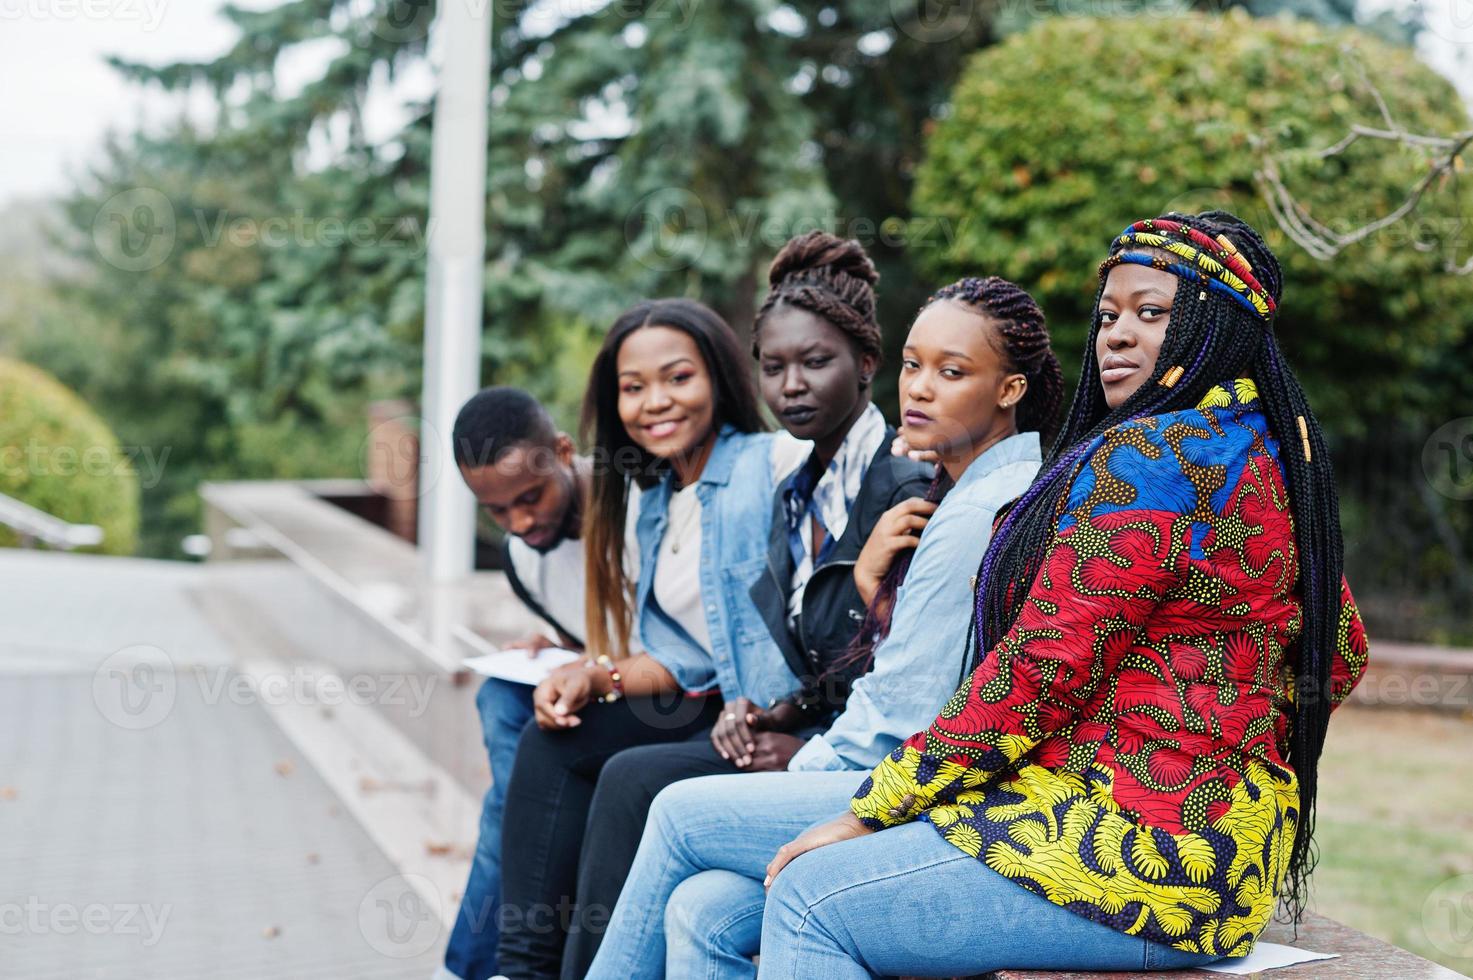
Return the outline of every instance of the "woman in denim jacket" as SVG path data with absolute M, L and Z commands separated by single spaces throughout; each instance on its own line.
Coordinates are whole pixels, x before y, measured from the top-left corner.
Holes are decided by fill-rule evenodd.
M 613 757 L 603 769 L 590 808 L 576 891 L 577 904 L 562 962 L 563 980 L 581 980 L 595 957 L 607 920 L 632 865 L 651 802 L 660 790 L 679 780 L 708 775 L 780 770 L 833 717 L 833 703 L 823 696 L 847 684 L 817 683 L 829 664 L 844 657 L 864 621 L 865 607 L 853 571 L 870 534 L 890 509 L 905 501 L 927 514 L 935 505 L 922 502 L 936 467 L 890 453 L 896 434 L 872 400 L 872 382 L 880 362 L 883 343 L 875 287 L 880 276 L 860 243 L 815 230 L 795 236 L 779 251 L 768 272 L 769 291 L 754 320 L 752 340 L 762 398 L 787 432 L 775 441 L 802 440 L 812 453 L 780 482 L 773 499 L 764 567 L 750 581 L 749 594 L 791 670 L 807 683 L 776 705 L 729 697 L 710 735 L 631 748 Z
M 763 705 L 794 690 L 797 681 L 747 591 L 765 567 L 775 479 L 795 466 L 808 447 L 794 439 L 775 444 L 761 418 L 749 366 L 730 327 L 714 311 L 692 300 L 673 299 L 642 302 L 618 318 L 594 362 L 583 411 L 584 439 L 594 438 L 593 497 L 584 521 L 587 561 L 587 646 L 590 658 L 557 671 L 534 693 L 535 722 L 523 734 L 508 790 L 504 822 L 502 931 L 498 958 L 502 972 L 512 978 L 557 976 L 588 809 L 599 772 L 610 756 L 633 745 L 683 740 L 710 728 L 724 700 L 744 698 Z M 637 575 L 624 567 L 628 497 L 641 490 L 634 534 L 640 563 Z M 646 654 L 628 656 L 629 638 L 635 628 Z
M 913 515 L 894 507 L 871 534 L 853 574 L 870 609 L 859 639 L 830 670 L 857 678 L 839 716 L 790 758 L 786 771 L 700 777 L 672 784 L 655 797 L 633 865 L 587 978 L 630 980 L 753 975 L 764 906 L 761 871 L 779 845 L 848 801 L 859 779 L 937 711 L 961 670 L 973 597 L 968 578 L 981 562 L 997 514 L 1028 487 L 1039 466 L 1041 441 L 1053 430 L 1064 386 L 1041 310 L 1027 293 L 1012 283 L 993 277 L 964 279 L 938 291 L 920 311 L 906 339 L 899 381 L 904 437 L 911 449 L 933 453 L 939 462 L 938 485 L 951 487 L 915 538 Z M 601 858 L 590 849 L 584 862 Z M 860 575 L 871 564 L 877 573 Z

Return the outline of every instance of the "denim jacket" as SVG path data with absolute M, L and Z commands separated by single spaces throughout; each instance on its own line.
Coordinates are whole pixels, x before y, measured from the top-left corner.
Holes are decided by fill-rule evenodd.
M 875 648 L 872 670 L 856 681 L 843 711 L 827 731 L 807 742 L 790 760 L 789 770 L 862 769 L 875 765 L 906 738 L 905 729 L 927 724 L 941 707 L 964 667 L 973 596 L 972 578 L 986 550 L 997 511 L 1029 487 L 1042 461 L 1038 433 L 1024 432 L 1000 441 L 971 463 L 939 505 L 922 532 L 907 575 L 896 594 L 889 635 Z
M 707 652 L 682 627 L 660 609 L 652 593 L 658 549 L 666 528 L 668 504 L 673 490 L 673 474 L 667 473 L 641 496 L 636 531 L 641 563 L 636 599 L 638 635 L 645 650 L 665 667 L 688 694 L 717 691 L 728 701 L 743 696 L 761 706 L 792 691 L 798 683 L 749 594 L 750 587 L 765 571 L 774 489 L 770 457 L 773 436 L 769 433 L 742 433 L 724 425 L 698 482 L 696 492 L 701 504 L 700 588 L 712 647 Z

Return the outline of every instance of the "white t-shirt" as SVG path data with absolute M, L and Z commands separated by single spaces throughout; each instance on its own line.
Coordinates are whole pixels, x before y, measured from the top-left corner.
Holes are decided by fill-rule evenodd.
M 585 630 L 585 599 L 586 591 L 584 542 L 580 539 L 566 538 L 550 551 L 540 552 L 524 543 L 520 538 L 510 536 L 508 550 L 516 576 L 527 593 L 571 638 L 582 641 Z
M 584 643 L 586 591 L 584 540 L 565 537 L 555 548 L 544 553 L 532 548 L 519 538 L 511 536 L 508 551 L 516 576 L 529 596 L 573 639 Z M 624 561 L 627 574 L 631 581 L 638 581 L 640 561 L 635 527 L 638 520 L 640 493 L 631 493 L 626 516 Z M 631 653 L 639 652 L 640 647 L 636 629 L 630 639 Z
M 700 559 L 702 540 L 701 520 L 702 508 L 695 483 L 672 494 L 669 500 L 666 527 L 657 552 L 653 588 L 655 600 L 663 611 L 677 623 L 705 650 L 710 651 L 709 625 L 703 607 L 700 586 Z
M 697 483 L 672 493 L 667 509 L 665 530 L 657 553 L 653 589 L 655 600 L 663 611 L 677 623 L 705 650 L 710 651 L 709 623 L 705 613 L 700 587 L 700 558 L 702 543 L 701 516 L 702 506 L 696 491 Z M 812 442 L 797 439 L 784 430 L 776 433 L 772 441 L 769 459 L 774 486 L 808 458 L 812 451 Z

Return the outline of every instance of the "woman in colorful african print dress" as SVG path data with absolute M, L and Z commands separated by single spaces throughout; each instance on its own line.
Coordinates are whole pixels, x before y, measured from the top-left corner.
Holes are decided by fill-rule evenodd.
M 889 755 L 860 786 L 848 814 L 799 836 L 771 862 L 762 944 L 762 975 L 838 978 L 882 973 L 969 974 L 1007 967 L 1126 969 L 1187 965 L 1250 952 L 1281 898 L 1301 912 L 1309 873 L 1317 765 L 1331 709 L 1346 697 L 1366 666 L 1362 623 L 1342 576 L 1342 545 L 1333 476 L 1322 432 L 1272 333 L 1281 287 L 1279 264 L 1257 232 L 1228 213 L 1210 212 L 1137 222 L 1117 237 L 1103 266 L 1086 368 L 1063 435 L 1034 483 L 998 527 L 980 570 L 976 620 L 981 652 L 970 675 L 930 726 Z

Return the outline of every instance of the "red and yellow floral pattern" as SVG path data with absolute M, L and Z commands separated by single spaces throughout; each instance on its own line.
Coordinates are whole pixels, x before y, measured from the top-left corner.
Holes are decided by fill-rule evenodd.
M 1054 903 L 1133 935 L 1192 951 L 1232 956 L 1247 954 L 1272 915 L 1298 820 L 1298 780 L 1284 761 L 1293 697 L 1293 648 L 1302 626 L 1294 534 L 1276 441 L 1268 429 L 1251 380 L 1214 387 L 1196 409 L 1132 421 L 1103 434 L 1076 474 L 1036 581 L 1013 627 L 949 701 L 928 731 L 913 736 L 878 766 L 856 794 L 852 810 L 872 828 L 926 818 L 950 843 Z M 1353 599 L 1342 582 L 1343 608 L 1330 697 L 1337 704 L 1347 696 L 1367 664 L 1367 643 Z

